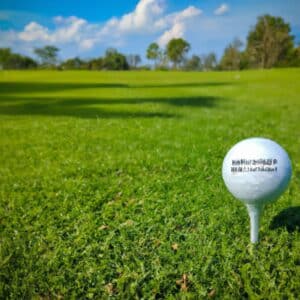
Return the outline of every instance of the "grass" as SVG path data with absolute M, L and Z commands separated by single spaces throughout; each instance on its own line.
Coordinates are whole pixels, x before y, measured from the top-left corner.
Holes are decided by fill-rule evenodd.
M 156 72 L 0 72 L 0 299 L 107 299 L 273 299 L 299 299 L 300 291 L 300 163 L 300 69 L 213 73 Z M 293 163 L 293 177 L 289 188 L 279 200 L 265 209 L 260 231 L 261 241 L 256 247 L 249 244 L 249 222 L 245 206 L 228 194 L 221 177 L 222 160 L 231 146 L 240 140 L 253 136 L 262 136 L 275 140 L 287 150 Z

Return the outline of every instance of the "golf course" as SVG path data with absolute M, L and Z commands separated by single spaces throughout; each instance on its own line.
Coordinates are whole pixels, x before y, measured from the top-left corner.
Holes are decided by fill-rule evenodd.
M 299 299 L 300 291 L 300 68 L 279 69 L 217 72 L 149 71 L 56 71 L 47 70 L 19 71 L 0 71 L 0 299 L 278 299 Z M 259 244 L 251 244 L 249 238 L 250 225 L 246 207 L 228 192 L 222 178 L 222 163 L 225 155 L 234 144 L 249 137 L 263 137 L 274 140 L 286 150 L 292 163 L 292 179 L 285 193 L 275 202 L 266 206 L 261 220 Z

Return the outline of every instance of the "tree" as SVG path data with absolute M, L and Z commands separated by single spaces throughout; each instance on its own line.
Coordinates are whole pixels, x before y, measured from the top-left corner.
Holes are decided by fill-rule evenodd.
M 125 56 L 117 51 L 117 50 L 113 48 L 110 48 L 106 50 L 105 56 L 103 60 L 103 68 L 109 70 L 127 70 L 129 69 L 129 65 L 128 64 Z
M 37 67 L 37 64 L 32 58 L 18 54 L 12 52 L 10 48 L 0 48 L 0 68 L 3 69 L 33 69 Z
M 103 69 L 104 65 L 104 59 L 101 57 L 93 59 L 88 62 L 89 68 L 91 70 L 99 70 Z
M 85 63 L 85 62 L 80 59 L 81 58 L 76 57 L 74 58 L 68 59 L 61 64 L 61 68 L 67 70 L 71 70 L 82 69 Z
M 42 48 L 36 48 L 34 49 L 34 53 L 39 57 L 40 61 L 43 66 L 48 67 L 54 66 L 57 62 L 57 57 L 59 50 L 57 47 L 49 45 L 46 46 Z
M 203 69 L 207 71 L 215 69 L 217 65 L 217 59 L 215 53 L 211 52 L 206 55 L 203 55 L 202 59 L 203 65 Z
M 13 54 L 11 58 L 12 66 L 15 69 L 33 69 L 37 68 L 38 64 L 32 58 L 18 54 Z
M 156 68 L 158 64 L 158 60 L 160 59 L 162 51 L 157 43 L 152 43 L 148 46 L 147 50 L 147 54 L 146 55 L 147 59 L 152 60 L 154 60 L 155 66 Z
M 202 67 L 201 58 L 199 56 L 195 55 L 194 54 L 191 58 L 186 60 L 185 62 L 184 69 L 190 71 L 198 71 L 202 69 Z
M 137 68 L 137 66 L 141 63 L 141 59 L 140 55 L 136 54 L 131 54 L 126 57 L 128 58 L 126 58 L 128 63 L 131 68 Z
M 188 42 L 181 38 L 177 38 L 179 39 L 171 39 L 168 43 L 166 47 L 166 53 L 169 60 L 173 62 L 173 67 L 176 69 L 178 66 L 184 59 L 185 54 L 190 50 L 190 45 Z
M 6 69 L 6 66 L 9 59 L 12 54 L 11 49 L 9 48 L 0 48 L 0 64 L 2 68 L 2 69 Z
M 279 60 L 278 60 L 274 66 L 277 67 L 299 67 L 300 65 L 300 53 L 299 48 L 291 48 L 286 54 L 285 59 Z
M 241 69 L 242 54 L 240 50 L 243 44 L 240 40 L 236 38 L 236 39 L 225 48 L 224 53 L 222 57 L 219 65 L 222 70 L 236 70 Z
M 282 17 L 276 17 L 269 15 L 264 15 L 259 17 L 255 26 L 249 33 L 247 39 L 247 53 L 249 57 L 250 62 L 253 67 L 270 68 L 275 66 L 285 60 L 293 48 L 294 46 L 293 36 L 290 34 L 291 30 L 290 25 L 284 21 Z
M 294 64 L 291 65 L 295 66 L 298 66 L 299 68 L 300 64 L 300 45 L 294 50 L 295 56 Z

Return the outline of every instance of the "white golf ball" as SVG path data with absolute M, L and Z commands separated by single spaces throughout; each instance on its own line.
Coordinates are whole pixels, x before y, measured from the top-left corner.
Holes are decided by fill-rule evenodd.
M 232 147 L 224 158 L 222 170 L 222 174 L 225 184 L 228 189 L 235 197 L 249 205 L 262 205 L 279 197 L 287 187 L 291 177 L 292 170 L 290 160 L 285 150 L 278 144 L 271 140 L 263 138 L 249 138 L 238 143 Z

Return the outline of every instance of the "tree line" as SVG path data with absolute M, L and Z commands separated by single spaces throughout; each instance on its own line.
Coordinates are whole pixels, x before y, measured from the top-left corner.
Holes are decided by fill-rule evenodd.
M 81 59 L 77 57 L 60 62 L 58 60 L 59 49 L 51 44 L 41 48 L 35 48 L 34 52 L 36 59 L 12 52 L 10 48 L 0 48 L 0 68 L 5 69 L 32 69 L 41 68 L 67 70 L 119 70 L 142 69 L 157 69 L 162 70 L 177 69 L 189 71 L 224 70 L 240 70 L 254 68 L 291 67 L 300 67 L 300 46 L 295 45 L 294 38 L 291 34 L 290 24 L 284 21 L 283 17 L 276 17 L 269 15 L 264 15 L 257 18 L 257 22 L 253 28 L 249 31 L 245 45 L 237 38 L 232 41 L 225 49 L 221 58 L 218 62 L 216 55 L 212 52 L 205 55 L 196 55 L 188 56 L 191 46 L 187 41 L 181 38 L 171 39 L 163 50 L 158 44 L 154 42 L 149 45 L 146 51 L 146 57 L 153 62 L 153 67 L 146 65 L 141 65 L 141 57 L 137 54 L 131 54 L 126 56 L 113 48 L 107 49 L 103 57 L 99 57 L 86 60 Z

